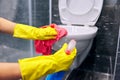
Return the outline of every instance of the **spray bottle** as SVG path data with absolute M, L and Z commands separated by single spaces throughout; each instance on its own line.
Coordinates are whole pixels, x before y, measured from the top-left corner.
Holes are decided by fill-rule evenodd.
M 70 55 L 70 52 L 74 49 L 76 45 L 76 42 L 73 38 L 68 44 L 68 46 L 66 50 L 66 54 Z
M 53 74 L 50 74 L 48 75 L 45 80 L 63 80 L 63 78 L 66 78 L 67 75 L 67 72 L 66 71 L 60 71 L 61 72 L 53 73 Z M 72 39 L 68 44 L 68 46 L 66 50 L 66 53 L 67 55 L 70 55 L 70 52 L 75 48 L 76 45 L 76 41 Z M 65 80 L 67 80 L 65 79 Z

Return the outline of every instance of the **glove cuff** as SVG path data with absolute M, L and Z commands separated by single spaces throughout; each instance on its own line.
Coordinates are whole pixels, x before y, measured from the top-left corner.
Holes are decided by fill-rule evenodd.
M 32 30 L 37 28 L 32 26 L 21 24 L 16 24 L 14 30 L 13 37 L 27 39 L 32 39 L 36 37 L 31 34 L 32 32 L 30 31 L 34 31 Z
M 18 61 L 20 66 L 21 76 L 22 74 L 22 80 L 38 80 L 42 77 L 48 74 L 50 74 L 56 72 L 57 72 L 57 68 L 58 62 L 57 64 L 52 56 L 40 56 L 38 57 L 30 58 L 22 59 Z

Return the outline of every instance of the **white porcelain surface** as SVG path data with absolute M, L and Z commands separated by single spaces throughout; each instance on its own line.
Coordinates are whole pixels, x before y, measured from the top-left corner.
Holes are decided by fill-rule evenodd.
M 60 18 L 63 24 L 84 24 L 91 25 L 95 25 L 96 21 L 97 23 L 98 18 L 100 15 L 103 3 L 103 0 L 59 0 L 59 8 Z
M 96 26 L 88 27 L 90 26 L 83 26 L 85 27 L 81 26 L 77 26 L 65 25 L 60 25 L 58 26 L 66 29 L 68 33 L 67 36 L 64 36 L 69 39 L 82 40 L 89 39 L 94 37 L 98 29 Z
M 89 46 L 90 40 L 94 38 L 96 35 L 98 28 L 96 27 L 85 27 L 73 26 L 69 26 L 59 25 L 59 27 L 63 27 L 67 30 L 68 34 L 53 45 L 53 50 L 57 50 L 61 48 L 61 47 L 65 42 L 68 43 L 71 39 L 75 39 L 77 42 L 77 46 L 76 44 L 78 51 L 82 51 L 85 49 L 86 49 L 87 46 Z

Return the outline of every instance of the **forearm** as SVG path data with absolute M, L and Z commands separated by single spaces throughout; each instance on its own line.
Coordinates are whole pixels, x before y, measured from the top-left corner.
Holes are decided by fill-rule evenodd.
M 55 39 L 57 35 L 57 32 L 55 28 L 53 26 L 52 28 L 50 24 L 49 26 L 47 25 L 46 24 L 46 28 L 36 28 L 36 27 L 23 24 L 16 23 L 0 17 L 0 32 L 9 33 L 7 34 L 12 34 L 13 36 L 13 37 L 25 39 L 40 40 L 44 40 Z
M 0 80 L 17 80 L 21 79 L 21 75 L 19 65 L 18 63 L 0 63 Z
M 17 24 L 13 22 L 6 19 L 0 17 L 0 32 L 9 33 L 9 34 L 13 34 L 15 25 Z

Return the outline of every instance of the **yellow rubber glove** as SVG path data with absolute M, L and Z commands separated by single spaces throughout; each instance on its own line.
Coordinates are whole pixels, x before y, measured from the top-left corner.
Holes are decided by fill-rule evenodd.
M 55 72 L 68 70 L 72 63 L 75 57 L 77 52 L 76 48 L 69 54 L 71 55 L 67 55 L 65 52 L 66 48 L 67 48 L 67 44 L 65 43 L 62 48 L 55 53 L 55 54 L 47 56 L 38 56 L 36 57 L 23 59 L 19 60 L 20 67 L 22 78 L 22 80 L 38 80 L 42 77 L 48 74 L 54 73 Z
M 37 28 L 32 26 L 21 24 L 16 24 L 15 29 L 14 27 L 14 32 L 13 37 L 21 38 L 26 39 L 38 40 L 42 40 L 55 39 L 57 34 L 56 30 L 54 30 L 56 29 L 49 26 L 45 28 Z

